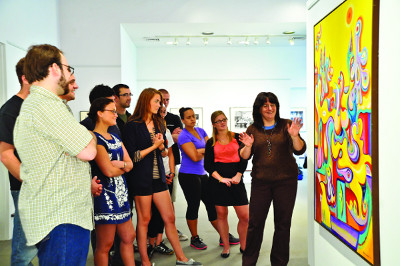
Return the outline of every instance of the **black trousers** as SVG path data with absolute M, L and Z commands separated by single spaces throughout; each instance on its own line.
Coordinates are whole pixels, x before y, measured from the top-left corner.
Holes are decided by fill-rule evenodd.
M 271 265 L 287 265 L 289 258 L 289 250 L 291 222 L 297 191 L 297 177 L 280 181 L 268 182 L 252 179 L 251 194 L 249 208 L 249 222 L 247 234 L 246 246 L 242 260 L 242 266 L 256 265 L 258 259 L 261 246 L 263 239 L 264 227 L 271 203 L 273 201 L 275 232 L 274 230 L 273 242 L 270 257 Z
M 209 221 L 213 221 L 217 219 L 217 214 L 215 206 L 211 200 L 209 188 L 208 183 L 208 176 L 204 175 L 188 174 L 180 172 L 178 178 L 179 178 L 179 182 L 183 192 L 188 205 L 186 215 L 186 220 L 196 220 L 198 217 L 198 213 L 200 205 L 200 201 L 203 201 L 204 205 L 205 205 Z

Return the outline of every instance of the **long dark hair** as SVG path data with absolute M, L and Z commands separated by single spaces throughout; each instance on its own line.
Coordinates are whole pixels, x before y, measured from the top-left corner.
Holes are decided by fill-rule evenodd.
M 160 96 L 160 101 L 161 99 L 160 105 L 161 105 L 163 101 L 162 94 L 157 90 L 153 88 L 145 88 L 141 93 L 137 101 L 135 109 L 133 113 L 129 118 L 128 121 L 132 121 L 143 122 L 147 119 L 147 115 L 151 112 L 150 109 L 150 102 L 153 97 L 157 94 Z M 160 107 L 157 113 L 158 114 L 152 114 L 152 118 L 154 123 L 154 126 L 159 129 L 160 132 L 164 134 L 166 130 L 164 125 L 165 125 L 164 119 L 162 117 L 160 113 Z
M 277 124 L 280 120 L 279 107 L 280 107 L 279 102 L 277 97 L 274 93 L 270 92 L 262 92 L 257 95 L 257 96 L 254 102 L 253 107 L 253 114 L 254 126 L 259 129 L 262 130 L 264 126 L 264 125 L 260 111 L 260 108 L 268 101 L 276 105 L 276 110 L 275 121 Z

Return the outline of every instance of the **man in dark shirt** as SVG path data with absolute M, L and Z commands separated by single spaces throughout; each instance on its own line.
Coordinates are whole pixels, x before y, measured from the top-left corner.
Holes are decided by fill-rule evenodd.
M 95 99 L 103 97 L 110 99 L 115 100 L 115 96 L 114 92 L 110 87 L 106 85 L 100 84 L 101 85 L 96 85 L 91 91 L 89 95 L 89 100 L 91 105 Z M 88 117 L 83 120 L 79 123 L 81 124 L 87 128 L 88 130 L 93 131 L 95 127 L 95 122 L 93 121 Z M 110 133 L 116 135 L 120 138 L 121 138 L 121 134 L 119 129 L 117 125 L 113 126 L 108 127 L 108 133 Z
M 183 125 L 179 116 L 171 113 L 167 111 L 167 115 L 164 118 L 166 122 L 167 126 L 167 127 L 170 131 L 174 141 L 174 145 L 172 147 L 175 161 L 175 165 L 179 165 L 180 163 L 180 156 L 179 149 L 177 144 L 178 140 L 178 137 L 183 128 Z M 162 93 L 163 97 L 163 102 L 166 108 L 168 107 L 170 99 L 170 96 L 168 91 L 164 89 L 162 89 L 158 90 Z
M 31 261 L 37 255 L 37 250 L 35 246 L 26 246 L 27 241 L 21 223 L 18 208 L 18 202 L 19 194 L 22 182 L 20 178 L 20 160 L 14 146 L 13 133 L 15 122 L 19 114 L 22 103 L 29 93 L 30 85 L 23 74 L 24 57 L 16 64 L 16 71 L 21 88 L 19 92 L 7 101 L 0 109 L 0 152 L 1 160 L 8 170 L 10 184 L 10 188 L 14 203 L 15 210 L 12 242 L 11 265 L 30 265 Z
M 131 115 L 126 109 L 130 107 L 131 99 L 132 94 L 129 87 L 127 85 L 123 84 L 118 84 L 113 87 L 113 90 L 115 94 L 115 98 L 116 110 L 118 114 L 117 121 L 117 125 L 121 133 L 123 132 L 124 125 L 125 125 L 128 119 Z
M 183 125 L 179 116 L 168 112 L 164 118 L 166 122 L 167 128 L 170 130 L 174 143 L 171 148 L 173 152 L 176 167 L 178 164 L 179 165 L 181 161 L 180 158 L 180 154 L 179 149 L 177 144 L 178 140 L 178 137 L 181 132 L 183 128 Z M 163 98 L 163 102 L 166 108 L 167 108 L 169 104 L 170 98 L 169 92 L 165 89 L 159 89 L 159 90 L 162 94 Z M 178 234 L 180 241 L 184 241 L 188 240 L 188 237 L 179 230 L 178 229 Z M 177 166 L 176 168 L 175 166 L 175 174 L 174 179 L 176 179 L 172 182 L 177 182 L 178 171 Z M 175 188 L 175 192 L 176 194 L 176 190 Z

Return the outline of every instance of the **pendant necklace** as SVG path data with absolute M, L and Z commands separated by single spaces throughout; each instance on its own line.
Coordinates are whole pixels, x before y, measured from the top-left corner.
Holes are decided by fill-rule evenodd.
M 266 139 L 267 145 L 267 157 L 271 157 L 272 151 L 272 143 L 271 141 L 272 137 L 276 124 L 276 122 L 272 127 L 272 129 L 269 135 L 268 136 L 267 131 L 264 126 L 264 132 L 267 137 L 267 141 Z

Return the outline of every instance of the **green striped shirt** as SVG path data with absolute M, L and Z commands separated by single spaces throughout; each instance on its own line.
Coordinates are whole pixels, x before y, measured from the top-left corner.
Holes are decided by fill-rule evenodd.
M 76 157 L 91 141 L 92 135 L 81 125 L 77 122 L 59 97 L 50 91 L 38 86 L 32 86 L 29 95 L 22 105 L 20 114 L 16 121 L 14 132 L 15 145 L 21 160 L 21 177 L 23 181 L 19 198 L 19 207 L 21 222 L 27 238 L 27 245 L 33 245 L 40 241 L 58 225 L 67 223 L 77 225 L 89 230 L 93 230 L 93 208 L 91 192 L 91 180 L 89 163 L 82 161 Z

